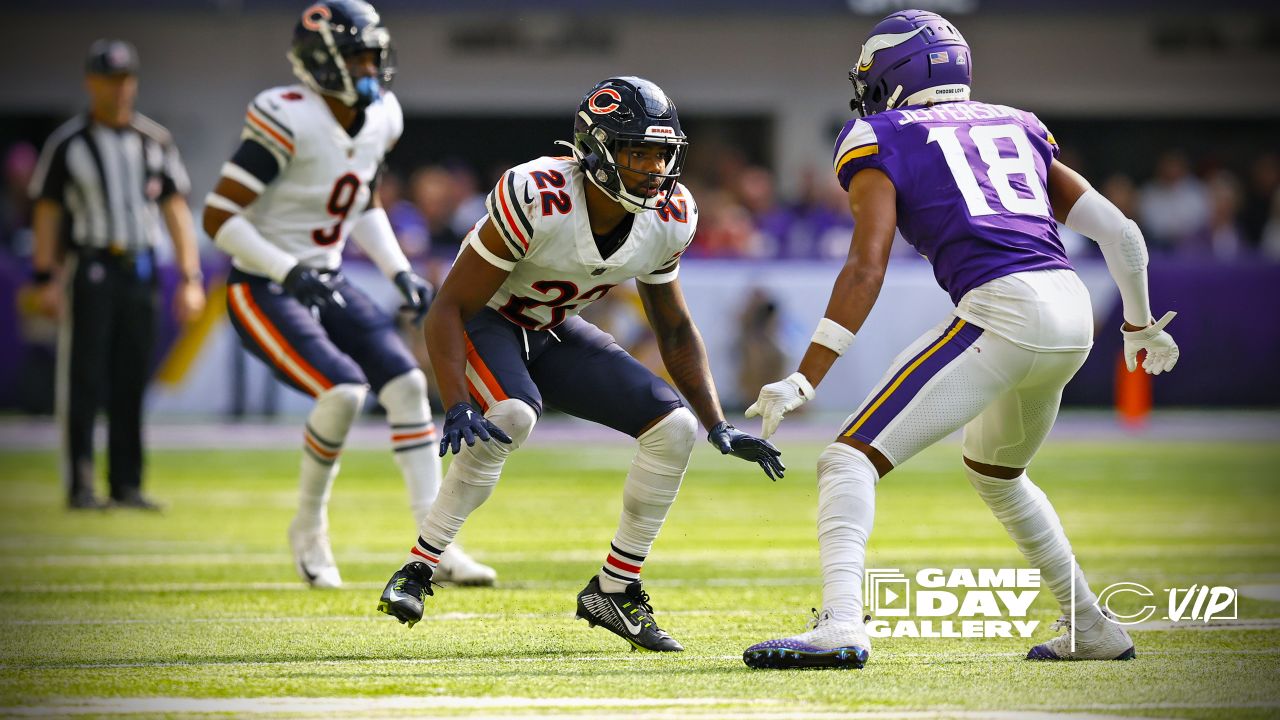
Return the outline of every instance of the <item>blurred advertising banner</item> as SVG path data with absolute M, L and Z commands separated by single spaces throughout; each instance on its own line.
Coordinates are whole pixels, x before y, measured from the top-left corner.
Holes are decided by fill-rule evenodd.
M 1183 351 L 1176 371 L 1153 379 L 1151 389 L 1155 407 L 1280 407 L 1280 323 L 1273 310 L 1280 305 L 1280 266 L 1257 263 L 1222 264 L 1156 257 L 1149 271 L 1155 310 L 1180 313 L 1171 328 Z M 760 385 L 791 373 L 806 348 L 814 326 L 823 313 L 839 266 L 839 261 L 685 260 L 679 281 L 704 340 L 725 406 L 740 409 L 750 403 Z M 245 355 L 235 337 L 219 295 L 220 278 L 210 272 L 210 316 L 180 330 L 166 313 L 149 403 L 153 413 L 178 415 L 303 414 L 312 401 L 279 385 L 260 362 Z M 901 349 L 952 312 L 952 305 L 923 260 L 895 256 L 876 306 L 852 347 L 824 382 L 813 406 L 827 412 L 853 412 Z M 24 272 L 11 266 L 0 270 L 0 408 L 33 411 L 30 401 L 41 383 L 51 384 L 54 334 L 23 299 Z M 1097 327 L 1091 357 L 1066 390 L 1066 404 L 1108 407 L 1114 403 L 1116 361 L 1120 352 L 1118 293 L 1101 261 L 1079 261 L 1076 268 L 1090 290 Z M 583 315 L 613 334 L 636 358 L 662 372 L 634 287 L 618 286 Z M 400 302 L 395 290 L 368 264 L 349 261 L 344 272 L 390 310 Z M 406 327 L 406 337 L 413 342 L 421 331 Z

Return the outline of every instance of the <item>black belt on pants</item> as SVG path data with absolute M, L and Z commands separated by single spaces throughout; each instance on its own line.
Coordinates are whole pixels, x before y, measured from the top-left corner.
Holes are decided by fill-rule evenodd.
M 71 248 L 81 262 L 96 262 L 123 270 L 145 282 L 151 282 L 155 277 L 155 266 L 154 251 L 149 248 L 136 252 L 111 247 L 113 248 Z

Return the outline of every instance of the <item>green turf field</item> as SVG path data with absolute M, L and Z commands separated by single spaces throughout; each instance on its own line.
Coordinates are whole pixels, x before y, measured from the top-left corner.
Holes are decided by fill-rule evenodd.
M 474 515 L 462 534 L 471 552 L 500 570 L 500 588 L 438 590 L 424 622 L 411 631 L 375 611 L 379 591 L 415 536 L 390 453 L 348 451 L 334 494 L 330 532 L 347 587 L 329 592 L 304 590 L 294 575 L 283 532 L 292 514 L 296 452 L 153 452 L 150 489 L 170 507 L 162 516 L 126 512 L 70 514 L 62 510 L 51 453 L 1 454 L 0 716 L 33 707 L 105 715 L 128 708 L 167 715 L 188 712 L 462 716 L 540 713 L 650 717 L 873 717 L 1030 717 L 1032 711 L 1131 716 L 1253 718 L 1280 715 L 1280 603 L 1258 598 L 1280 585 L 1280 448 L 1261 444 L 1057 443 L 1046 449 L 1032 475 L 1056 504 L 1093 587 L 1127 579 L 1155 587 L 1209 583 L 1254 589 L 1238 602 L 1241 620 L 1272 620 L 1246 629 L 1158 630 L 1135 633 L 1139 659 L 1128 663 L 1041 664 L 1024 662 L 1024 639 L 879 639 L 864 671 L 752 672 L 739 659 L 747 644 L 804 630 L 809 608 L 819 603 L 813 464 L 820 446 L 784 446 L 792 473 L 772 484 L 754 468 L 699 447 L 682 493 L 644 571 L 657 618 L 689 651 L 665 656 L 631 652 L 623 640 L 572 618 L 575 594 L 600 565 L 618 517 L 628 446 L 550 447 L 535 440 L 512 460 L 494 498 Z M 956 446 L 939 446 L 883 481 L 868 565 L 883 568 L 1021 567 L 1022 559 L 958 470 Z M 1046 589 L 1033 607 L 1041 643 L 1058 613 Z

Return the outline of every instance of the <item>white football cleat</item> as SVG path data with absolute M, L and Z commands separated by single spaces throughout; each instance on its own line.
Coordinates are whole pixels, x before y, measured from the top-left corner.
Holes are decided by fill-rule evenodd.
M 431 578 L 438 582 L 446 582 L 466 586 L 494 586 L 497 574 L 493 568 L 477 561 L 467 554 L 456 542 L 448 546 L 440 556 L 440 560 Z
M 767 641 L 753 645 L 744 652 L 743 659 L 748 666 L 759 669 L 848 668 L 861 669 L 869 658 L 871 646 L 864 622 L 860 621 L 836 621 L 827 610 L 819 615 L 815 609 L 814 618 L 810 622 L 811 630 L 795 636 Z
M 313 588 L 330 589 L 341 587 L 342 582 L 328 539 L 327 530 L 324 526 L 314 529 L 303 528 L 296 518 L 291 524 L 288 531 L 289 543 L 295 559 L 295 566 L 301 578 Z
M 1102 626 L 1099 632 L 1088 634 L 1097 636 L 1086 638 L 1085 633 L 1076 633 L 1075 650 L 1071 650 L 1072 620 L 1063 616 L 1051 626 L 1052 630 L 1066 629 L 1066 633 L 1040 645 L 1034 646 L 1025 659 L 1054 661 L 1067 660 L 1130 660 L 1136 656 L 1134 644 L 1126 630 L 1114 621 L 1115 617 L 1109 610 L 1103 610 L 1104 619 L 1099 621 Z

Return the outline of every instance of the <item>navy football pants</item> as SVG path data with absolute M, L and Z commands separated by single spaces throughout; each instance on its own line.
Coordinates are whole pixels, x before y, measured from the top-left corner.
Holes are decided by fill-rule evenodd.
M 466 323 L 467 383 L 472 398 L 484 410 L 498 401 L 514 398 L 526 402 L 541 416 L 543 403 L 574 416 L 589 420 L 637 437 L 655 421 L 683 405 L 674 389 L 623 350 L 612 336 L 579 317 L 571 317 L 551 330 L 524 330 L 487 307 Z
M 326 276 L 345 301 L 345 306 L 332 305 L 317 314 L 288 294 L 277 284 L 265 278 L 233 269 L 228 280 L 228 302 L 232 322 L 245 348 L 268 365 L 283 382 L 313 397 L 338 384 L 369 384 L 376 393 L 389 381 L 419 366 L 396 332 L 391 317 L 374 304 L 372 300 L 337 272 Z

